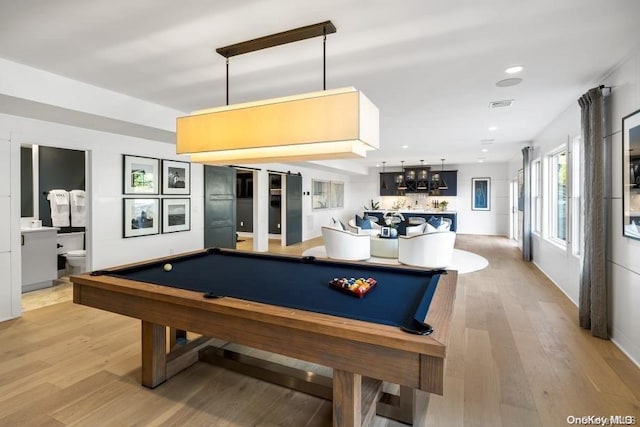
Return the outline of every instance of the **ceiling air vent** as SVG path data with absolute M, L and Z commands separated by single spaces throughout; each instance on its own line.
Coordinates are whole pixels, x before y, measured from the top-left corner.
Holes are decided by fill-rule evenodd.
M 493 101 L 489 103 L 489 108 L 491 109 L 505 107 L 511 107 L 514 101 L 513 99 L 509 99 L 511 100 L 507 100 Z

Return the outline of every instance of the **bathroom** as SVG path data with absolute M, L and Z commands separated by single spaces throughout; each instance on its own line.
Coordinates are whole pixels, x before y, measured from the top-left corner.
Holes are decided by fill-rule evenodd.
M 22 286 L 22 293 L 55 285 L 66 276 L 86 271 L 87 261 L 86 246 L 89 218 L 88 211 L 90 206 L 86 175 L 87 165 L 87 152 L 83 151 L 37 145 L 27 145 L 23 144 L 20 151 L 21 165 L 21 212 L 22 260 L 23 267 Z M 49 199 L 55 199 L 65 203 L 52 204 Z

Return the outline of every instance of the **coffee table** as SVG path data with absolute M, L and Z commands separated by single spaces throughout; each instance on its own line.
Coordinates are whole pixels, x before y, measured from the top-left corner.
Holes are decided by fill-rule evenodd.
M 371 256 L 379 257 L 384 258 L 398 258 L 398 238 L 384 238 L 376 236 L 371 236 L 370 247 L 370 252 Z

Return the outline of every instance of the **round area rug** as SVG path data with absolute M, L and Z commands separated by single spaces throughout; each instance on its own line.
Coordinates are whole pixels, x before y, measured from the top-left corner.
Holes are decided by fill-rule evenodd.
M 452 259 L 452 264 L 446 268 L 452 270 L 457 270 L 459 274 L 463 274 L 484 269 L 489 265 L 488 261 L 483 257 L 474 253 L 457 249 L 454 249 Z M 302 256 L 312 256 L 320 258 L 327 258 L 326 251 L 324 246 L 315 246 L 303 252 Z M 396 258 L 386 258 L 372 257 L 367 261 L 369 262 L 394 265 L 401 265 Z

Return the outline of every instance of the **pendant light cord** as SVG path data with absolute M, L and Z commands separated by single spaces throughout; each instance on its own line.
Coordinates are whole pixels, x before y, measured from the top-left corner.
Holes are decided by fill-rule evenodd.
M 226 104 L 228 107 L 229 103 L 229 59 L 227 56 L 226 61 Z
M 324 29 L 323 32 L 323 90 L 326 90 L 326 29 Z

